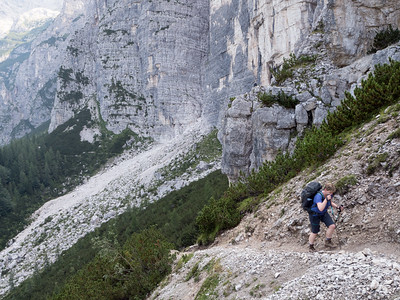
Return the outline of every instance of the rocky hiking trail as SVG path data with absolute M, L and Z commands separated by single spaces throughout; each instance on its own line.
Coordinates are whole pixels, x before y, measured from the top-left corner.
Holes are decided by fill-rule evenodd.
M 400 139 L 388 137 L 399 128 L 400 117 L 396 114 L 382 113 L 369 123 L 356 130 L 348 136 L 346 145 L 322 166 L 316 169 L 306 170 L 266 197 L 254 212 L 246 215 L 238 226 L 219 235 L 211 246 L 201 248 L 194 246 L 177 255 L 172 273 L 148 299 L 391 299 L 400 300 Z M 316 245 L 317 252 L 309 253 L 308 248 L 309 223 L 307 213 L 301 209 L 299 196 L 306 183 L 313 180 L 338 182 L 342 178 L 354 178 L 357 182 L 347 186 L 342 192 L 335 195 L 335 202 L 346 206 L 337 224 L 338 230 L 334 233 L 333 240 L 337 245 L 340 237 L 341 246 L 328 252 L 324 247 L 325 228 L 323 224 Z
M 157 290 L 149 299 L 195 299 L 202 287 L 209 278 L 218 278 L 218 287 L 213 291 L 204 292 L 206 299 L 375 299 L 400 299 L 400 269 L 399 256 L 384 255 L 379 251 L 369 248 L 359 251 L 348 249 L 329 251 L 320 251 L 312 253 L 297 244 L 279 244 L 275 243 L 243 241 L 237 245 L 218 245 L 207 249 L 195 251 L 193 256 L 186 265 L 171 275 L 163 288 Z M 189 277 L 195 267 L 199 271 L 199 275 Z

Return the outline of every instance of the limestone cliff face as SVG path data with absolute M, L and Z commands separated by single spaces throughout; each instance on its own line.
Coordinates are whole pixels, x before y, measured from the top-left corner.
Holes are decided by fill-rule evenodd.
M 38 38 L 31 42 L 23 44 L 15 49 L 7 60 L 0 64 L 0 145 L 9 142 L 11 138 L 21 137 L 44 122 L 48 121 L 53 106 L 56 89 L 56 81 L 57 73 L 70 39 L 70 31 L 81 26 L 82 19 L 76 17 L 82 13 L 83 1 L 77 0 L 70 0 L 64 4 L 63 12 Z
M 219 136 L 223 145 L 222 169 L 231 182 L 235 182 L 241 174 L 248 175 L 253 169 L 257 170 L 265 161 L 273 160 L 280 151 L 292 151 L 298 135 L 308 126 L 313 124 L 318 126 L 322 123 L 328 112 L 334 110 L 339 103 L 336 99 L 343 99 L 346 90 L 351 92 L 372 69 L 374 65 L 388 63 L 390 58 L 400 61 L 400 43 L 372 55 L 366 56 L 343 68 L 335 68 L 330 65 L 328 76 L 320 67 L 309 73 L 302 73 L 308 83 L 317 78 L 323 85 L 310 88 L 312 83 L 308 86 L 300 80 L 287 80 L 284 87 L 271 86 L 267 88 L 257 86 L 247 93 L 234 97 L 230 103 L 223 119 Z M 300 101 L 294 108 L 285 108 L 277 104 L 270 107 L 265 107 L 260 100 L 259 94 L 279 95 L 280 91 Z M 320 61 L 325 68 L 328 66 Z
M 283 134 L 292 136 L 310 123 L 319 124 L 328 111 L 339 104 L 345 90 L 355 85 L 360 77 L 370 70 L 370 66 L 365 67 L 362 72 L 349 70 L 344 80 L 340 70 L 346 68 L 366 54 L 376 32 L 389 24 L 400 28 L 400 10 L 397 0 L 374 1 L 308 0 L 262 0 L 191 0 L 187 1 L 67 0 L 63 13 L 41 39 L 14 54 L 25 59 L 12 67 L 7 80 L 0 80 L 0 106 L 1 143 L 7 142 L 12 132 L 17 137 L 51 118 L 50 131 L 73 116 L 81 109 L 88 106 L 94 111 L 93 118 L 102 118 L 110 131 L 119 132 L 128 127 L 137 133 L 162 140 L 174 137 L 200 118 L 204 121 L 204 126 L 218 126 L 221 130 L 220 137 L 226 148 L 237 149 L 242 142 L 231 137 L 243 135 L 229 134 L 232 115 L 227 109 L 231 98 L 239 98 L 256 86 L 264 86 L 269 91 L 269 86 L 277 83 L 270 70 L 276 68 L 292 53 L 296 55 L 318 56 L 316 72 L 296 73 L 298 79 L 281 83 L 303 103 L 294 112 L 300 119 Z M 279 140 L 279 149 L 290 148 L 291 141 L 283 142 L 276 135 L 281 132 L 277 125 L 269 124 L 270 132 L 256 131 L 253 122 L 244 133 L 252 141 L 245 146 L 258 145 L 257 151 L 244 151 L 253 156 L 252 163 L 246 158 L 248 168 L 256 167 L 263 160 L 273 158 L 275 154 L 266 149 L 276 149 L 274 140 Z M 234 162 L 230 159 L 229 150 L 224 151 L 223 165 L 228 169 Z M 274 112 L 281 121 L 287 113 L 275 108 Z M 284 123 L 292 124 L 291 118 Z
M 279 151 L 289 151 L 294 144 L 295 138 L 308 124 L 320 125 L 330 109 L 334 110 L 344 96 L 344 91 L 353 89 L 372 68 L 374 64 L 387 62 L 389 56 L 395 59 L 400 59 L 398 48 L 362 59 L 370 48 L 377 31 L 390 24 L 396 27 L 400 27 L 400 10 L 397 1 L 248 1 L 226 1 L 211 1 L 210 34 L 210 63 L 206 78 L 210 112 L 220 113 L 217 118 L 221 129 L 219 136 L 223 146 L 222 168 L 231 181 L 236 181 L 240 173 L 249 174 L 251 169 L 257 169 L 264 161 L 273 159 Z M 294 71 L 294 76 L 279 84 L 271 73 L 271 69 L 277 69 L 292 52 L 298 57 L 305 56 L 315 58 L 315 62 Z M 289 110 L 276 105 L 270 108 L 262 107 L 257 95 L 260 91 L 276 95 L 281 91 L 301 101 L 295 109 Z
M 254 84 L 268 86 L 271 82 L 271 75 L 270 68 L 280 65 L 290 53 L 301 54 L 322 54 L 332 62 L 334 66 L 341 67 L 348 65 L 367 53 L 377 31 L 390 24 L 400 27 L 400 9 L 397 0 L 381 1 L 299 0 L 285 0 L 281 1 L 267 0 L 254 0 L 250 1 L 232 0 L 215 0 L 210 2 L 210 49 L 205 79 L 208 104 L 207 116 L 213 116 L 220 112 L 219 120 L 222 120 L 229 98 L 249 91 Z M 324 53 L 317 48 L 318 44 L 323 47 Z
M 88 101 L 95 101 L 99 107 L 102 118 L 106 121 L 109 130 L 119 132 L 128 127 L 139 134 L 150 135 L 156 138 L 169 138 L 183 131 L 188 124 L 193 123 L 200 117 L 204 100 L 202 90 L 202 81 L 204 74 L 200 71 L 207 54 L 208 12 L 208 1 L 102 1 L 90 1 L 87 11 L 96 12 L 87 21 L 86 26 L 75 34 L 61 68 L 65 74 L 58 79 L 58 91 L 52 114 L 50 130 L 69 119 L 75 112 L 85 106 Z

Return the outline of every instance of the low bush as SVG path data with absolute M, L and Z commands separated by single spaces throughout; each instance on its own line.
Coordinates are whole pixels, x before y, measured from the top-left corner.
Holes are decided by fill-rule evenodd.
M 343 177 L 336 182 L 336 191 L 339 195 L 343 195 L 347 193 L 351 187 L 357 184 L 358 182 L 357 177 L 356 179 L 355 175 L 348 175 Z
M 375 66 L 374 73 L 370 73 L 367 79 L 362 81 L 361 88 L 354 89 L 354 96 L 347 92 L 345 93 L 345 97 L 340 106 L 333 112 L 329 113 L 322 126 L 323 130 L 328 131 L 335 135 L 340 133 L 346 129 L 358 125 L 372 117 L 381 108 L 394 103 L 400 99 L 400 61 L 390 60 L 389 64 L 381 65 L 379 64 Z
M 258 95 L 258 98 L 262 103 L 264 106 L 269 107 L 276 103 L 286 108 L 295 108 L 297 104 L 301 103 L 295 98 L 286 94 L 282 91 L 281 91 L 276 95 L 271 94 L 273 93 L 261 93 L 261 91 Z
M 393 29 L 391 24 L 388 27 L 380 31 L 375 35 L 372 47 L 369 53 L 374 53 L 391 45 L 399 41 L 400 41 L 400 30 L 398 29 Z
M 294 76 L 294 72 L 296 68 L 300 68 L 310 64 L 316 63 L 315 62 L 318 56 L 314 55 L 311 56 L 307 55 L 302 55 L 298 57 L 296 57 L 294 53 L 290 54 L 289 58 L 285 58 L 283 59 L 283 63 L 279 68 L 275 69 L 270 69 L 270 70 L 276 81 L 278 85 L 283 83 L 286 79 L 291 78 Z
M 381 165 L 381 164 L 385 162 L 388 157 L 388 153 L 385 152 L 372 157 L 368 160 L 368 165 L 366 169 L 367 176 L 368 175 L 372 175 Z

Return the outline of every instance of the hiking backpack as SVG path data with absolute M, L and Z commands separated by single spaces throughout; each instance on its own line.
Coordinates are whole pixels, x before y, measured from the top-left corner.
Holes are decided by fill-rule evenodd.
M 314 181 L 307 184 L 304 188 L 301 193 L 301 204 L 303 209 L 309 212 L 313 203 L 314 196 L 322 189 L 322 185 L 318 182 Z

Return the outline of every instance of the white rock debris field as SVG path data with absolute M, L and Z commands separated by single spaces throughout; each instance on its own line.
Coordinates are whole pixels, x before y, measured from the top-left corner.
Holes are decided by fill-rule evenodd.
M 149 187 L 153 186 L 159 175 L 157 171 L 162 168 L 169 165 L 173 160 L 183 156 L 199 139 L 203 134 L 199 123 L 188 130 L 181 136 L 168 142 L 153 145 L 147 150 L 141 153 L 120 157 L 111 167 L 107 168 L 91 178 L 84 184 L 67 194 L 46 203 L 32 215 L 32 223 L 12 240 L 7 248 L 0 252 L 0 274 L 5 274 L 0 277 L 0 297 L 8 291 L 12 280 L 12 284 L 17 285 L 47 264 L 55 261 L 61 252 L 71 247 L 77 240 L 103 223 L 122 213 L 130 206 L 139 206 L 144 197 L 151 201 L 157 200 L 174 189 L 178 189 L 193 181 L 197 180 L 220 168 L 219 163 L 210 164 L 191 170 L 187 170 L 185 174 L 171 181 L 165 181 L 158 188 L 156 195 L 146 193 Z
M 210 291 L 208 299 L 267 299 L 271 300 L 296 299 L 400 299 L 400 263 L 393 257 L 384 256 L 367 248 L 358 252 L 339 251 L 314 253 L 293 251 L 284 247 L 273 249 L 264 242 L 257 246 L 250 243 L 243 242 L 238 245 L 220 246 L 194 252 L 193 257 L 177 272 L 170 276 L 168 284 L 164 285 L 154 292 L 150 299 L 174 299 L 187 300 L 195 298 L 200 286 L 209 278 L 217 274 L 219 283 L 214 292 Z M 188 274 L 195 268 L 196 264 L 200 273 L 198 277 L 189 278 Z

